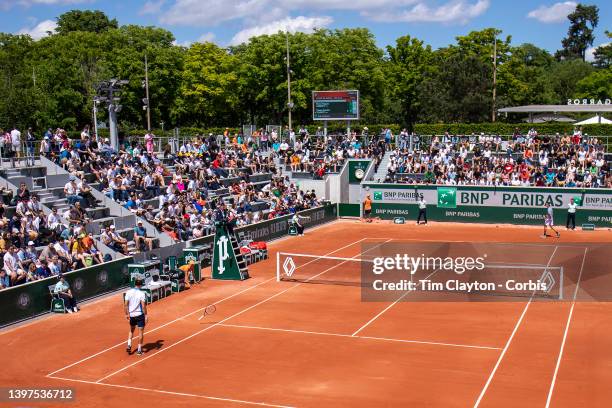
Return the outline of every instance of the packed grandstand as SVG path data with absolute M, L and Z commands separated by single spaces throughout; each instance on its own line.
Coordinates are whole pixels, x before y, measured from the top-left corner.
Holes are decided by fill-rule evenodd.
M 3 289 L 105 261 L 100 244 L 120 253 L 131 254 L 152 249 L 155 239 L 139 224 L 120 231 L 110 224 L 94 223 L 100 202 L 91 192 L 96 189 L 176 242 L 199 238 L 214 233 L 214 210 L 221 203 L 227 206 L 233 224 L 240 227 L 318 206 L 323 198 L 298 188 L 299 178 L 321 179 L 327 174 L 339 172 L 348 158 L 374 158 L 374 174 L 384 174 L 380 182 L 462 185 L 564 187 L 612 187 L 606 148 L 599 138 L 583 135 L 579 128 L 571 135 L 540 135 L 533 129 L 524 135 L 518 131 L 508 137 L 486 134 L 425 136 L 410 134 L 405 130 L 394 136 L 389 129 L 371 137 L 361 134 L 310 135 L 304 128 L 294 137 L 261 130 L 250 135 L 196 136 L 185 138 L 174 150 L 165 145 L 159 152 L 154 148 L 153 135 L 148 133 L 144 138 L 123 141 L 118 151 L 112 149 L 107 138 L 98 140 L 86 127 L 79 138 L 70 139 L 62 129 L 48 130 L 34 152 L 52 161 L 71 175 L 60 195 L 68 204 L 53 205 L 55 197 L 41 199 L 42 190 L 31 190 L 22 182 L 16 194 L 5 188 L 3 195 L 0 247 L 3 264 L 0 280 Z M 16 144 L 11 153 L 12 140 L 20 135 L 14 131 L 4 134 L 3 157 L 18 154 Z M 26 145 L 23 151 L 33 152 L 33 147 Z M 49 212 L 42 211 L 45 204 L 51 208 Z

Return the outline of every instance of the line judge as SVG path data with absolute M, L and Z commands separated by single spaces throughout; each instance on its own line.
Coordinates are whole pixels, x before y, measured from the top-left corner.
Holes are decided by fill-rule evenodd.
M 423 196 L 422 195 L 419 201 L 418 200 L 419 212 L 417 221 L 417 225 L 421 224 L 421 218 L 425 219 L 424 220 L 424 224 L 427 224 L 427 203 Z
M 569 231 L 569 229 L 573 230 L 575 229 L 577 204 L 575 202 L 574 198 L 571 198 L 569 203 L 568 206 L 567 218 L 566 223 L 566 227 Z M 571 223 L 571 228 L 570 226 Z

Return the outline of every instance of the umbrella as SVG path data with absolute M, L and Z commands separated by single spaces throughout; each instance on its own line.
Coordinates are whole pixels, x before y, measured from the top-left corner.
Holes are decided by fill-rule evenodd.
M 590 118 L 580 122 L 575 123 L 574 125 L 599 124 L 612 124 L 612 120 L 609 120 L 605 118 L 600 115 L 597 115 Z

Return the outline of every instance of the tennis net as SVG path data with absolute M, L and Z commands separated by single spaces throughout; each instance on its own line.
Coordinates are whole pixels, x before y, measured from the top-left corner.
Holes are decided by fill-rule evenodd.
M 459 273 L 454 269 L 448 270 L 441 264 L 430 265 L 408 271 L 402 269 L 388 268 L 381 272 L 381 258 L 361 256 L 350 258 L 279 252 L 277 256 L 277 280 L 312 284 L 354 286 L 362 288 L 362 300 L 383 301 L 393 300 L 411 293 L 410 300 L 457 300 L 487 296 L 499 296 L 523 298 L 527 297 L 536 298 L 563 299 L 563 267 L 539 265 L 487 263 L 477 269 L 463 270 Z

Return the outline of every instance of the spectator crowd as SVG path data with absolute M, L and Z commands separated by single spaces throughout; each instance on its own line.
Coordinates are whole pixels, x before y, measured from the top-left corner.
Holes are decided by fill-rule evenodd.
M 4 204 L 0 206 L 0 287 L 5 288 L 103 262 L 103 257 L 94 240 L 97 233 L 104 244 L 122 253 L 129 253 L 128 241 L 111 225 L 94 232 L 87 226 L 92 222 L 85 209 L 99 205 L 91 190 L 95 188 L 140 218 L 133 231 L 138 250 L 151 250 L 154 242 L 143 224 L 143 220 L 176 242 L 195 239 L 214 232 L 215 210 L 222 207 L 232 225 L 237 227 L 289 214 L 320 205 L 320 198 L 312 191 L 303 191 L 277 168 L 277 163 L 294 172 L 308 173 L 314 178 L 321 178 L 331 172 L 338 172 L 348 158 L 372 158 L 378 168 L 386 151 L 392 151 L 384 182 L 439 184 L 560 187 L 612 187 L 612 180 L 604 146 L 599 139 L 583 135 L 579 129 L 572 135 L 539 135 L 533 128 L 526 135 L 517 131 L 508 141 L 497 135 L 452 135 L 448 133 L 428 139 L 403 131 L 395 139 L 389 128 L 371 138 L 366 127 L 359 137 L 355 132 L 344 135 L 324 135 L 320 129 L 312 136 L 303 127 L 296 133 L 286 128 L 281 136 L 274 130 L 257 130 L 247 136 L 230 134 L 228 129 L 222 136 L 195 136 L 173 149 L 166 145 L 159 156 L 155 151 L 153 134 L 149 133 L 142 139 L 123 144 L 115 151 L 108 140 L 92 137 L 87 126 L 79 137 L 71 140 L 63 129 L 47 130 L 44 134 L 37 153 L 55 162 L 70 173 L 70 179 L 63 189 L 70 208 L 60 214 L 56 208 L 46 215 L 37 196 L 22 183 L 17 192 L 3 191 Z M 10 132 L 0 132 L 0 150 L 20 155 L 22 133 L 15 129 Z M 29 129 L 25 139 L 34 137 Z M 26 145 L 29 154 L 33 146 Z
M 3 192 L 4 203 L 0 205 L 0 260 L 2 264 L 0 270 L 0 288 L 2 289 L 60 274 L 66 272 L 104 262 L 104 260 L 93 239 L 93 234 L 87 232 L 86 226 L 89 221 L 78 203 L 62 215 L 55 209 L 46 215 L 37 195 L 29 190 L 22 182 L 16 195 L 9 190 Z
M 573 135 L 540 135 L 532 128 L 527 134 L 522 134 L 517 130 L 510 140 L 505 141 L 499 136 L 481 134 L 465 136 L 452 135 L 434 136 L 428 144 L 423 143 L 419 137 L 414 138 L 410 144 L 407 132 L 401 132 L 397 148 L 393 152 L 387 167 L 385 182 L 438 184 L 443 185 L 484 185 L 507 186 L 568 187 L 594 188 L 603 187 L 612 188 L 612 179 L 604 145 L 600 139 L 583 135 L 581 130 L 577 129 Z

